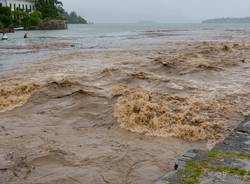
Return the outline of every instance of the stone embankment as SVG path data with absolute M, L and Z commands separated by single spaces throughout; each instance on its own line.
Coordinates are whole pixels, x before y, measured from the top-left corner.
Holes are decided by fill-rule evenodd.
M 247 118 L 233 133 L 222 142 L 218 144 L 210 151 L 194 150 L 190 150 L 185 153 L 182 158 L 177 161 L 174 167 L 175 171 L 168 173 L 156 181 L 155 184 L 250 184 L 250 118 Z
M 64 20 L 50 19 L 52 20 L 46 20 L 41 23 L 38 28 L 38 29 L 43 30 L 56 30 L 67 29 L 67 22 Z

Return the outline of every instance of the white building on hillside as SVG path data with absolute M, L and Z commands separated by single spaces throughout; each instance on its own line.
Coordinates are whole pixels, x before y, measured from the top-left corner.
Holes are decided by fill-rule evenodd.
M 33 12 L 35 7 L 34 8 L 34 4 L 33 0 L 0 0 L 0 8 L 1 6 L 4 7 L 10 7 L 12 11 L 13 11 L 17 9 L 21 9 L 27 12 Z

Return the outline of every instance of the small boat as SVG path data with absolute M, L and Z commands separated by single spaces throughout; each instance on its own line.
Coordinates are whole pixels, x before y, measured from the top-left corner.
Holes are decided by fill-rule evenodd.
M 2 39 L 3 40 L 8 40 L 8 36 L 5 34 L 3 34 Z
M 16 31 L 19 31 L 24 30 L 24 27 L 18 27 L 13 29 Z

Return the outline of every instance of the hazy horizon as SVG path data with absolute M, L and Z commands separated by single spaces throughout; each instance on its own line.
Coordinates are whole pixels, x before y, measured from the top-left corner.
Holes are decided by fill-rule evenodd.
M 182 0 L 125 0 L 107 0 L 103 1 L 97 0 L 62 0 L 64 4 L 64 8 L 68 11 L 74 10 L 80 15 L 90 21 L 93 21 L 97 23 L 132 23 L 142 21 L 152 21 L 166 23 L 197 23 L 203 20 L 212 18 L 231 17 L 245 17 L 250 16 L 250 0 L 230 0 L 188 0 L 190 1 Z

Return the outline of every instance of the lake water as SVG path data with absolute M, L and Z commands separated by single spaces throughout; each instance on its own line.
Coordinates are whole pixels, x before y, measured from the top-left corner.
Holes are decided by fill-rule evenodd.
M 0 70 L 9 69 L 20 64 L 33 61 L 38 58 L 42 58 L 53 52 L 59 54 L 74 49 L 102 49 L 119 48 L 124 49 L 131 48 L 135 49 L 162 45 L 165 45 L 176 42 L 217 40 L 236 41 L 234 40 L 241 41 L 248 40 L 250 35 L 250 24 L 95 24 L 91 25 L 69 25 L 69 30 L 41 31 L 28 31 L 29 39 L 22 39 L 26 31 L 19 31 L 12 34 L 8 34 L 9 40 L 5 41 L 0 41 Z
M 24 31 L 17 32 L 13 34 L 9 34 L 9 40 L 6 42 L 0 42 L 1 48 L 7 45 L 13 45 L 11 44 L 22 45 L 28 44 L 31 42 L 36 42 L 38 43 L 47 41 L 48 42 L 59 40 L 69 40 L 73 43 L 77 43 L 79 47 L 87 48 L 90 47 L 103 48 L 118 47 L 122 47 L 127 45 L 125 40 L 130 40 L 135 39 L 139 40 L 143 39 L 143 43 L 146 39 L 156 39 L 160 37 L 168 37 L 169 41 L 179 41 L 202 40 L 232 39 L 236 38 L 244 38 L 249 35 L 250 31 L 250 24 L 94 24 L 92 25 L 69 25 L 69 30 L 41 31 L 27 31 L 31 39 L 27 40 L 29 41 L 23 39 Z M 152 31 L 160 34 L 145 34 L 146 31 L 148 33 Z

